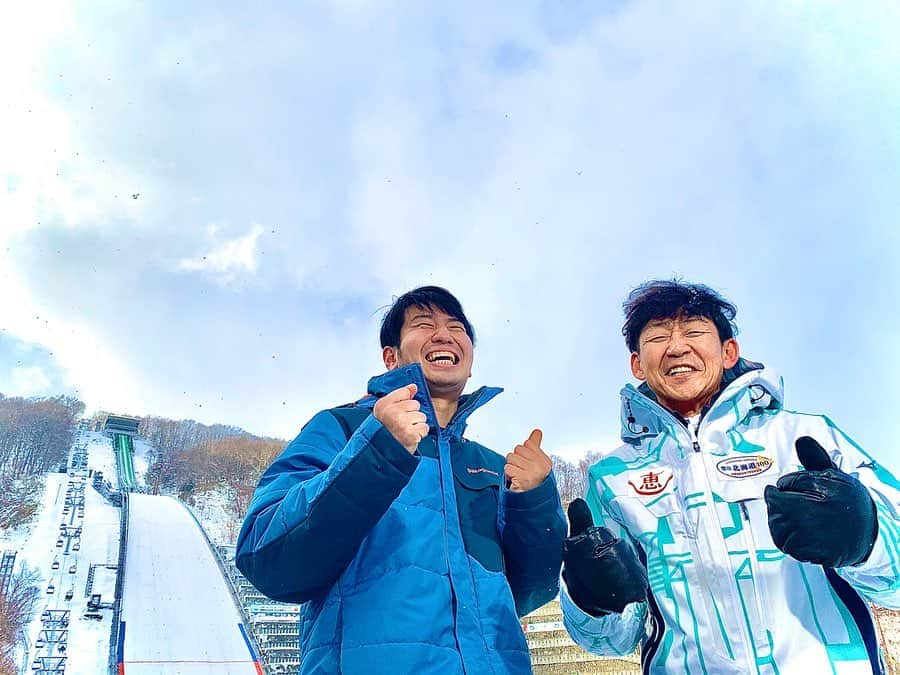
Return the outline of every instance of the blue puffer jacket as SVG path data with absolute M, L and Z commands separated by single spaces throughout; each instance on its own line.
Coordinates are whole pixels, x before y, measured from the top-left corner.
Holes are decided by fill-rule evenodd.
M 262 476 L 237 542 L 236 565 L 263 593 L 277 600 L 303 603 L 300 630 L 302 673 L 389 674 L 418 673 L 518 674 L 531 672 L 529 655 L 518 617 L 553 599 L 557 591 L 565 524 L 553 474 L 534 490 L 518 494 L 505 490 L 503 457 L 462 437 L 468 415 L 501 391 L 484 387 L 461 399 L 458 411 L 445 429 L 439 428 L 420 366 L 415 363 L 371 379 L 368 396 L 357 403 L 318 413 Z M 410 383 L 418 385 L 417 398 L 432 430 L 413 456 L 370 414 L 376 398 Z

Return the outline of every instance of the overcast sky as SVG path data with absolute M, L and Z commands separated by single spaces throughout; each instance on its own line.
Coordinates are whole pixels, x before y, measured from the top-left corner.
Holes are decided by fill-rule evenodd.
M 423 283 L 443 284 L 459 296 L 479 335 L 472 385 L 500 384 L 507 392 L 472 419 L 471 435 L 504 453 L 540 425 L 547 449 L 571 456 L 613 446 L 618 436 L 618 391 L 630 378 L 621 330 L 621 301 L 644 279 L 677 275 L 714 286 L 737 304 L 742 352 L 785 376 L 787 408 L 827 413 L 873 454 L 900 469 L 897 434 L 900 328 L 900 7 L 896 2 L 684 3 L 642 1 L 479 3 L 378 3 L 344 0 L 332 3 L 263 3 L 236 10 L 232 3 L 24 2 L 0 19 L 0 391 L 9 396 L 76 392 L 91 408 L 235 424 L 256 433 L 291 438 L 314 411 L 360 397 L 368 377 L 383 370 L 376 330 L 384 309 L 397 294 Z

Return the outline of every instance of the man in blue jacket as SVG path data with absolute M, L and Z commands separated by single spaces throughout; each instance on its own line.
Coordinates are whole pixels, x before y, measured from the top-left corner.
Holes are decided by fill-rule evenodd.
M 382 321 L 381 340 L 386 373 L 370 379 L 366 398 L 316 414 L 260 479 L 237 543 L 236 565 L 263 593 L 277 600 L 303 603 L 300 625 L 301 673 L 376 673 L 506 674 L 531 673 L 530 658 L 518 618 L 556 596 L 565 526 L 550 460 L 541 448 L 541 431 L 535 430 L 505 458 L 463 437 L 468 415 L 502 391 L 484 387 L 462 396 L 473 364 L 474 332 L 458 300 L 445 289 L 431 286 L 414 289 L 398 298 Z

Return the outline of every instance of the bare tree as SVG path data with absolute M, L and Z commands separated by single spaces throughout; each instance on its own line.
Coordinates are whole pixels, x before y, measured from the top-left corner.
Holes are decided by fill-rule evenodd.
M 10 655 L 4 653 L 0 653 L 0 675 L 18 675 L 18 671 L 12 658 Z
M 584 482 L 582 474 L 577 466 L 565 460 L 557 455 L 551 455 L 553 470 L 561 500 L 564 506 L 565 506 L 575 498 L 583 496 Z
M 286 440 L 254 436 L 237 427 L 225 425 L 204 425 L 192 420 L 173 420 L 156 417 L 142 418 L 138 433 L 154 448 L 145 480 L 153 491 L 173 493 L 187 503 L 194 504 L 196 499 L 215 490 L 224 495 L 232 529 L 237 527 L 245 514 L 256 485 L 262 473 L 285 448 Z
M 227 425 L 205 425 L 193 420 L 174 420 L 156 417 L 145 417 L 140 422 L 139 433 L 154 449 L 145 479 L 155 492 L 161 490 L 188 493 L 192 490 L 193 480 L 187 481 L 182 480 L 187 472 L 185 453 L 206 442 L 232 437 L 254 437 L 239 427 Z
M 24 630 L 33 617 L 40 595 L 38 584 L 40 577 L 36 570 L 22 564 L 17 572 L 13 574 L 5 590 L 0 596 L 0 675 L 16 672 L 13 654 L 17 646 L 24 641 Z
M 205 442 L 184 453 L 182 498 L 188 493 L 192 495 L 213 490 L 222 490 L 227 498 L 230 516 L 236 523 L 243 519 L 256 485 L 262 473 L 282 451 L 286 444 L 284 440 L 246 436 L 234 436 Z
M 84 411 L 84 404 L 72 397 L 59 396 L 51 398 L 38 398 L 0 397 L 0 473 L 17 477 L 42 473 L 64 462 L 73 439 L 75 419 Z
M 0 474 L 0 530 L 21 525 L 27 522 L 38 510 L 43 492 L 44 479 L 42 474 L 15 478 L 7 474 Z
M 589 452 L 578 462 L 578 469 L 583 486 L 587 485 L 589 471 L 592 466 L 602 458 L 602 453 L 594 451 L 596 452 Z

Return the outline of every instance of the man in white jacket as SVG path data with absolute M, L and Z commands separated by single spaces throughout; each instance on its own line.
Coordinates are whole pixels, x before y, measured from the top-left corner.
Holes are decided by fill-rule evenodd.
M 740 358 L 734 322 L 735 307 L 705 286 L 674 281 L 651 281 L 635 289 L 626 301 L 624 334 L 629 348 L 632 373 L 643 384 L 622 389 L 622 444 L 590 468 L 585 498 L 570 505 L 570 536 L 565 542 L 562 599 L 565 625 L 575 641 L 595 654 L 624 655 L 641 643 L 644 673 L 879 673 L 884 668 L 867 602 L 900 608 L 900 484 L 827 418 L 784 409 L 782 380 L 769 369 Z

